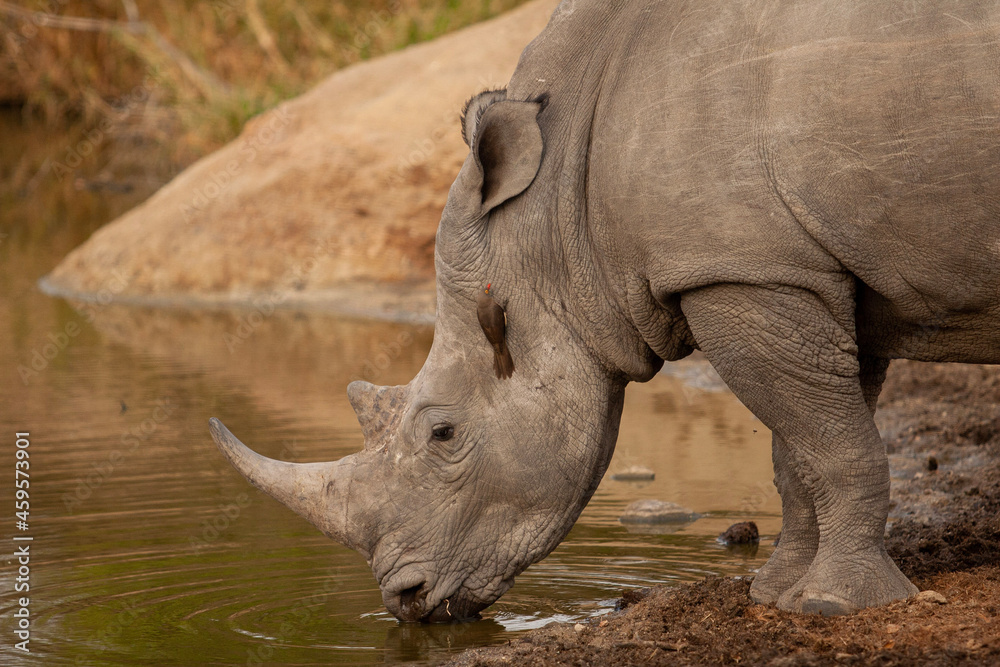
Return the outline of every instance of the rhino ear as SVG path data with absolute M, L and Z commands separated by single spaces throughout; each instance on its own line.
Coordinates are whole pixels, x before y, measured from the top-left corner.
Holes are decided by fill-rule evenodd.
M 467 146 L 472 147 L 474 140 L 476 128 L 487 108 L 494 103 L 506 99 L 506 89 L 498 89 L 494 90 L 486 90 L 469 99 L 462 110 L 461 119 L 463 139 Z
M 481 178 L 481 213 L 485 213 L 522 192 L 531 184 L 537 174 L 543 154 L 543 143 L 537 117 L 545 105 L 545 99 L 522 102 L 496 98 L 496 91 L 479 95 L 467 108 L 463 125 Z M 473 115 L 477 119 L 469 132 Z

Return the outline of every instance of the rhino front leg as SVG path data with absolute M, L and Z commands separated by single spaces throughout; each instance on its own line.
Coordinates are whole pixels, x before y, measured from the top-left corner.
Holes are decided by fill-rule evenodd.
M 774 482 L 782 501 L 782 524 L 781 539 L 775 551 L 756 576 L 751 586 L 750 595 L 755 602 L 765 604 L 776 603 L 780 597 L 804 576 L 815 557 L 819 540 L 819 531 L 815 508 L 807 489 L 799 478 L 791 454 L 783 440 L 775 433 L 772 437 L 772 459 L 775 475 Z M 869 412 L 874 415 L 879 394 L 890 360 L 866 355 L 859 355 L 859 379 L 863 395 Z
M 864 388 L 854 335 L 852 294 L 829 294 L 826 301 L 809 291 L 788 287 L 764 287 L 726 284 L 697 290 L 682 296 L 682 308 L 698 345 L 739 398 L 776 434 L 776 475 L 781 493 L 788 495 L 793 541 L 786 549 L 774 552 L 780 559 L 762 569 L 765 579 L 757 588 L 761 601 L 775 598 L 780 608 L 805 612 L 845 613 L 909 596 L 917 590 L 901 573 L 885 551 L 883 538 L 889 503 L 888 461 L 868 403 L 874 404 L 884 371 L 883 362 L 866 360 Z M 815 549 L 807 568 L 803 566 L 812 548 L 809 505 L 815 513 Z M 827 303 L 840 303 L 842 312 L 833 313 Z

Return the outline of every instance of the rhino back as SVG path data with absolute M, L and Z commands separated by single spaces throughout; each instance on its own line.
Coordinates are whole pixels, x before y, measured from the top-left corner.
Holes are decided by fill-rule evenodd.
M 873 25 L 851 45 L 836 45 L 778 59 L 773 68 L 774 84 L 766 112 L 770 126 L 766 139 L 775 190 L 809 234 L 870 288 L 892 303 L 904 320 L 920 321 L 936 314 L 991 310 L 997 306 L 1000 259 L 1000 33 L 1000 6 L 995 3 L 949 3 L 920 18 Z
M 525 95 L 550 90 L 554 99 L 573 98 L 552 114 L 547 135 L 567 153 L 553 179 L 561 184 L 560 200 L 573 197 L 567 189 L 578 185 L 590 231 L 614 261 L 637 266 L 659 290 L 677 292 L 718 281 L 813 285 L 817 274 L 848 272 L 859 278 L 881 316 L 912 323 L 970 313 L 997 316 L 1000 302 L 1000 4 L 993 2 L 656 2 L 618 7 L 578 0 L 561 5 L 549 27 L 525 53 L 510 88 Z M 576 159 L 585 161 L 584 178 L 566 179 L 566 165 Z M 572 154 L 583 144 L 587 155 Z

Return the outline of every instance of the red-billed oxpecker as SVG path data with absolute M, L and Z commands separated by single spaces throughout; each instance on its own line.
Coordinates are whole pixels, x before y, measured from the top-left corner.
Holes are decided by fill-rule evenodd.
M 479 322 L 484 333 L 494 352 L 494 369 L 498 379 L 509 378 L 515 370 L 514 363 L 506 343 L 506 317 L 504 309 L 498 304 L 490 292 L 491 283 L 486 286 L 483 293 L 479 294 L 477 300 L 477 313 Z

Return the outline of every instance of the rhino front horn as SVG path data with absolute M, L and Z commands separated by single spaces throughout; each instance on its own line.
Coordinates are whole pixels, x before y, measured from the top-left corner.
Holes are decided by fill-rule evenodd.
M 252 484 L 305 518 L 331 538 L 361 553 L 370 560 L 371 541 L 361 526 L 365 523 L 358 515 L 364 512 L 364 502 L 350 502 L 349 491 L 367 467 L 357 454 L 332 462 L 310 463 L 293 463 L 274 460 L 260 455 L 248 448 L 228 430 L 220 420 L 211 417 L 209 424 L 212 436 L 219 449 L 234 467 Z M 347 515 L 350 506 L 352 516 Z

